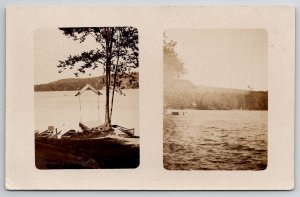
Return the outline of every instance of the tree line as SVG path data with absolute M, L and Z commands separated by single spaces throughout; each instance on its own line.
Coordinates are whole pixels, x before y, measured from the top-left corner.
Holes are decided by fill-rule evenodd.
M 44 84 L 39 84 L 34 86 L 34 91 L 38 92 L 41 91 L 74 91 L 82 89 L 86 84 L 89 84 L 95 88 L 95 89 L 100 90 L 106 85 L 105 78 L 105 76 L 98 76 L 100 77 L 80 78 L 75 78 L 63 79 L 48 83 Z M 131 73 L 123 76 L 119 75 L 117 80 L 118 82 L 118 86 L 122 89 L 135 89 L 139 88 L 139 73 L 137 72 L 133 72 Z M 110 83 L 113 83 L 113 79 L 112 82 Z
M 219 88 L 206 87 L 205 89 L 194 87 L 186 88 L 175 88 L 175 91 L 171 90 L 173 89 L 165 90 L 164 95 L 165 107 L 175 109 L 186 109 L 209 110 L 268 110 L 268 91 L 257 91 L 239 90 L 235 90 Z

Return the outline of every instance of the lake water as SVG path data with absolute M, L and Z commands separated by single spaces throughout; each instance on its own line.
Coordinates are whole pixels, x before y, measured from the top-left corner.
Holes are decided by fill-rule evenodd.
M 185 111 L 175 110 L 180 112 L 182 115 L 164 115 L 164 168 L 171 170 L 262 170 L 266 168 L 267 164 L 267 145 L 268 111 L 245 111 L 241 110 L 231 111 L 222 111 L 217 110 L 213 111 L 207 110 L 183 110 Z M 184 116 L 181 112 L 185 112 Z
M 79 125 L 79 121 L 86 122 L 91 121 L 95 122 L 97 121 L 103 123 L 104 119 L 105 95 L 98 96 L 91 91 L 86 91 L 80 96 L 81 104 L 81 111 L 80 108 L 79 96 L 74 96 L 78 91 L 53 91 L 51 92 L 34 92 L 35 100 L 35 130 L 43 131 L 47 129 L 48 126 L 52 125 L 62 131 L 61 135 L 71 129 L 80 130 Z M 127 95 L 123 96 L 118 93 L 115 93 L 114 105 L 112 119 L 112 124 L 117 124 L 129 128 L 135 128 L 135 135 L 139 136 L 139 98 L 138 89 L 130 89 L 122 91 Z M 104 94 L 104 90 L 100 91 Z M 99 102 L 99 108 L 97 107 Z

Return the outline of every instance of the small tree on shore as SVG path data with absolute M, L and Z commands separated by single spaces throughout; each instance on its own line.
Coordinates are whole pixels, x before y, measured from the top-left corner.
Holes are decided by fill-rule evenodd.
M 183 62 L 182 62 L 178 56 L 177 52 L 175 50 L 177 43 L 176 41 L 171 40 L 170 41 L 166 35 L 164 35 L 163 50 L 163 61 L 164 77 L 167 81 L 168 80 L 172 78 L 181 78 L 179 77 L 186 73 Z
M 85 74 L 87 69 L 95 69 L 102 66 L 105 76 L 105 81 L 104 79 L 106 96 L 105 105 L 105 122 L 103 127 L 107 129 L 111 129 L 111 121 L 113 109 L 114 97 L 116 91 L 122 94 L 120 78 L 122 76 L 126 76 L 130 75 L 132 69 L 139 67 L 138 38 L 138 32 L 136 28 L 130 27 L 89 27 L 85 28 L 59 28 L 65 36 L 81 43 L 85 41 L 87 37 L 93 37 L 100 47 L 89 51 L 84 51 L 78 55 L 71 55 L 65 60 L 61 60 L 57 66 L 59 69 L 59 74 L 68 68 L 74 70 L 74 74 L 77 76 L 81 74 Z M 111 101 L 110 98 L 110 88 L 112 88 Z
M 177 94 L 174 93 L 176 92 L 175 83 L 176 79 L 178 79 L 183 75 L 186 73 L 183 62 L 181 60 L 178 56 L 177 51 L 176 53 L 175 49 L 177 42 L 169 39 L 168 38 L 164 33 L 163 50 L 163 61 L 164 81 L 164 108 L 165 110 L 168 106 L 168 105 L 172 104 L 175 99 Z

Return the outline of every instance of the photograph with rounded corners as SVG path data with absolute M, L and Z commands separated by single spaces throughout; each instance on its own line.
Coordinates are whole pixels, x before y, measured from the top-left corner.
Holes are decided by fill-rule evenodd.
M 35 166 L 39 169 L 111 169 L 138 168 L 140 161 L 139 138 L 139 64 L 138 31 L 135 27 L 126 26 L 122 27 L 61 27 L 50 29 L 37 29 L 34 33 L 34 74 L 35 140 Z
M 163 164 L 165 169 L 170 170 L 252 170 L 256 171 L 266 169 L 268 164 L 268 58 L 268 39 L 267 32 L 263 29 L 171 29 L 165 31 L 163 37 L 163 108 Z

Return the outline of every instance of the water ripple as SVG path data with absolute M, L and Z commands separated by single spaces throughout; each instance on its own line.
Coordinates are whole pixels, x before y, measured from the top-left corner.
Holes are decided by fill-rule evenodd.
M 171 170 L 262 170 L 266 168 L 267 164 L 267 111 L 201 111 L 191 110 L 184 116 L 164 116 L 164 168 Z

